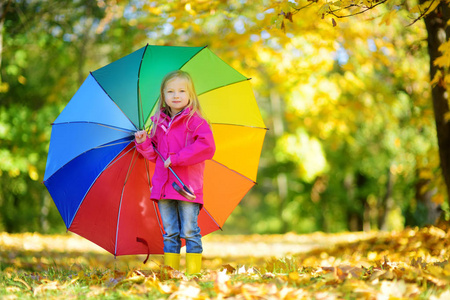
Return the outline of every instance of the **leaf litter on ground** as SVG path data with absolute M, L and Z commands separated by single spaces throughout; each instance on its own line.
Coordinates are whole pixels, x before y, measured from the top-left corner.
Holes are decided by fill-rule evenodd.
M 290 233 L 284 235 L 240 236 L 211 235 L 204 238 L 204 252 L 203 268 L 200 274 L 190 275 L 163 265 L 162 256 L 153 255 L 146 265 L 142 264 L 142 256 L 114 257 L 87 241 L 74 235 L 0 234 L 0 297 L 6 299 L 37 299 L 50 297 L 56 299 L 79 298 L 131 298 L 142 297 L 158 299 L 385 299 L 450 299 L 450 266 L 449 262 L 450 230 L 431 226 L 423 228 L 410 228 L 397 232 L 383 232 L 328 234 L 320 233 L 301 235 Z

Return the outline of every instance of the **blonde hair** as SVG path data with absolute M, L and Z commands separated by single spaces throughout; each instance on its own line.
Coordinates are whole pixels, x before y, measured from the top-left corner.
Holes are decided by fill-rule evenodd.
M 187 72 L 180 70 L 176 70 L 166 74 L 162 81 L 160 88 L 160 97 L 157 106 L 157 110 L 155 114 L 155 118 L 153 124 L 150 135 L 152 138 L 156 132 L 156 124 L 158 124 L 161 118 L 161 111 L 167 115 L 171 115 L 171 111 L 170 107 L 166 103 L 165 98 L 164 91 L 168 82 L 172 80 L 177 78 L 184 79 L 186 82 L 187 90 L 189 98 L 189 102 L 187 106 L 190 108 L 189 118 L 186 122 L 186 126 L 191 118 L 196 112 L 201 117 L 205 119 L 196 93 L 193 81 L 191 77 Z

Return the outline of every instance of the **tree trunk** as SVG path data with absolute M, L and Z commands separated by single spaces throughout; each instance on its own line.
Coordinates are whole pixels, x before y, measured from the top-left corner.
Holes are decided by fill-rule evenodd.
M 282 100 L 280 95 L 275 89 L 271 89 L 270 94 L 270 100 L 273 117 L 273 126 L 274 132 L 276 139 L 280 138 L 284 134 L 283 113 Z M 282 222 L 282 228 L 280 228 L 281 232 L 286 232 L 288 228 L 288 224 L 286 220 L 282 216 L 287 201 L 288 185 L 287 174 L 283 172 L 277 174 L 277 182 L 279 201 L 279 211 L 280 219 Z
M 1 70 L 2 56 L 3 48 L 3 34 L 4 22 L 4 18 L 6 14 L 6 11 L 3 10 L 5 9 L 2 4 L 0 4 L 0 70 Z M 0 71 L 0 87 L 1 89 L 2 80 L 2 76 L 1 71 Z
M 448 93 L 445 86 L 443 83 L 439 83 L 432 87 L 432 99 L 436 126 L 440 160 L 440 165 L 447 189 L 447 195 L 450 196 L 450 122 L 445 120 L 445 114 L 449 112 Z M 447 41 L 450 35 L 450 31 L 447 23 L 450 17 L 450 10 L 447 3 L 443 3 L 438 6 L 439 7 L 424 18 L 428 36 L 428 49 L 430 60 L 430 79 L 432 80 L 437 72 L 438 71 L 442 72 L 442 74 L 446 74 L 444 69 L 434 65 L 435 59 L 442 55 L 438 49 L 443 43 Z M 420 0 L 421 4 L 426 1 Z
M 392 209 L 393 203 L 392 199 L 392 195 L 394 184 L 394 180 L 393 175 L 390 169 L 391 164 L 389 167 L 387 171 L 387 176 L 386 191 L 385 195 L 381 199 L 378 211 L 378 228 L 383 231 L 387 231 L 388 230 L 387 223 L 387 217 L 389 213 Z
M 364 188 L 368 180 L 366 176 L 359 172 L 356 175 L 356 189 L 355 202 L 356 202 L 354 207 L 349 207 L 348 215 L 347 217 L 348 227 L 350 231 L 362 231 L 364 222 L 364 213 L 368 206 L 367 199 L 367 195 L 364 191 Z
M 423 193 L 423 187 L 429 185 L 431 179 L 419 179 L 415 185 L 416 190 L 415 197 L 420 204 L 426 209 L 426 216 L 423 216 L 423 220 L 424 224 L 422 225 L 435 225 L 440 217 L 441 212 L 439 204 L 433 202 L 432 199 L 433 195 L 437 192 L 436 188 L 427 190 Z M 417 169 L 416 172 L 418 174 L 421 172 Z

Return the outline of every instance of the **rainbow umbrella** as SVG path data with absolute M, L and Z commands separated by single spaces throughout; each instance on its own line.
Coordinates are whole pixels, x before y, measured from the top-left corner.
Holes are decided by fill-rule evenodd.
M 68 230 L 86 238 L 115 255 L 142 254 L 163 254 L 163 229 L 157 205 L 149 199 L 154 165 L 145 159 L 135 150 L 133 133 L 150 125 L 150 118 L 158 100 L 161 81 L 168 72 L 179 69 L 189 72 L 194 81 L 204 113 L 211 123 L 217 149 L 214 158 L 206 162 L 204 188 L 204 206 L 199 216 L 200 234 L 205 235 L 221 228 L 228 217 L 244 196 L 255 183 L 262 145 L 266 131 L 249 80 L 227 64 L 205 47 L 146 46 L 91 73 L 52 125 L 52 131 L 44 179 L 44 183 L 52 197 L 63 219 Z

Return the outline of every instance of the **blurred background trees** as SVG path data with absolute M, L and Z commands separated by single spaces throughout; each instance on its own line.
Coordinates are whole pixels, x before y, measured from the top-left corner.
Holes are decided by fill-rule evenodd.
M 410 226 L 421 226 L 434 222 L 442 208 L 444 218 L 448 217 L 448 194 L 441 172 L 432 101 L 426 27 L 422 19 L 411 25 L 410 12 L 386 6 L 375 7 L 371 12 L 337 20 L 321 19 L 321 6 L 310 6 L 309 11 L 288 15 L 303 4 L 298 1 L 205 1 L 129 1 L 95 0 L 62 1 L 11 0 L 0 3 L 0 67 L 0 230 L 12 232 L 23 231 L 62 232 L 64 225 L 48 193 L 42 183 L 52 123 L 86 77 L 88 73 L 147 44 L 199 46 L 207 45 L 228 63 L 252 79 L 254 90 L 269 131 L 264 145 L 258 176 L 258 184 L 247 195 L 226 223 L 223 233 L 265 233 L 360 230 L 390 230 Z

